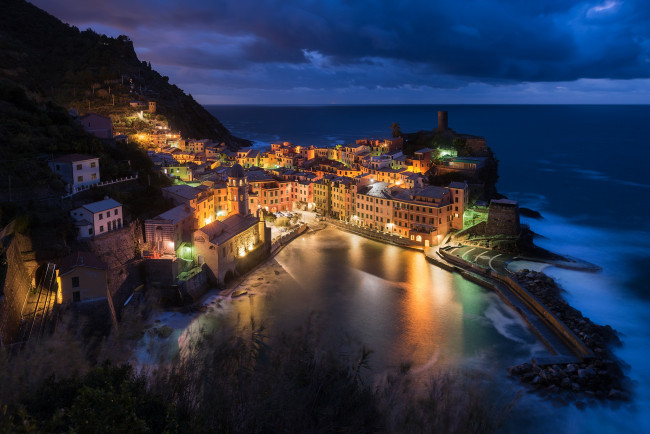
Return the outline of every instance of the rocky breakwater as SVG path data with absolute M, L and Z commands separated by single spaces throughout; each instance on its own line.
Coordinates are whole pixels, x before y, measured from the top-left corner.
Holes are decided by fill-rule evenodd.
M 515 274 L 514 279 L 541 302 L 548 310 L 573 331 L 593 353 L 593 357 L 587 358 L 579 363 L 540 364 L 534 358 L 531 363 L 526 363 L 509 368 L 510 375 L 531 386 L 541 394 L 563 401 L 574 401 L 579 408 L 586 405 L 585 400 L 613 400 L 626 401 L 630 400 L 629 382 L 622 369 L 622 362 L 615 357 L 611 350 L 612 346 L 620 346 L 621 342 L 615 330 L 609 325 L 602 326 L 594 323 L 588 318 L 584 317 L 581 312 L 570 306 L 562 296 L 560 288 L 553 279 L 542 273 L 524 269 Z

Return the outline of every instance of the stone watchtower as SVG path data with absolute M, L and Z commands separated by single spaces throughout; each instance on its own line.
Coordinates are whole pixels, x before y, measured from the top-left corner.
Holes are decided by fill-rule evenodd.
M 486 229 L 486 235 L 506 235 L 515 236 L 519 234 L 520 230 L 520 222 L 518 205 L 516 201 L 505 199 L 501 199 L 499 200 L 493 200 L 490 202 Z
M 248 197 L 248 182 L 243 167 L 237 163 L 232 166 L 229 173 L 227 190 L 228 191 L 229 215 L 239 214 L 245 216 L 249 214 Z
M 438 111 L 438 124 L 437 128 L 435 128 L 434 132 L 446 132 L 448 129 L 448 112 L 446 111 Z

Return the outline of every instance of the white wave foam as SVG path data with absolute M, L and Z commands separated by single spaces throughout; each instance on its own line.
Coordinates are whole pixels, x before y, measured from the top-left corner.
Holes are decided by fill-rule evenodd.
M 499 334 L 515 342 L 528 346 L 532 343 L 522 337 L 530 334 L 527 329 L 526 323 L 516 314 L 512 312 L 505 306 L 495 296 L 489 298 L 489 306 L 484 310 L 484 315 Z

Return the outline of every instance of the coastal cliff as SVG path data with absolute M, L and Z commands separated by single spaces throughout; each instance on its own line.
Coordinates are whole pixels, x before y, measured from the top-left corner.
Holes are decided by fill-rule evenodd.
M 233 150 L 249 142 L 233 136 L 224 126 L 189 95 L 173 84 L 169 84 L 169 78 L 158 73 L 148 64 L 139 60 L 134 49 L 133 43 L 126 35 L 113 38 L 98 34 L 89 29 L 82 31 L 63 22 L 24 0 L 6 0 L 0 6 L 0 83 L 4 86 L 21 88 L 37 105 L 48 103 L 76 109 L 80 114 L 90 111 L 108 116 L 113 115 L 128 106 L 131 100 L 156 100 L 158 113 L 166 117 L 171 129 L 180 131 L 184 137 L 205 138 L 224 143 Z M 3 94 L 0 99 L 6 100 Z

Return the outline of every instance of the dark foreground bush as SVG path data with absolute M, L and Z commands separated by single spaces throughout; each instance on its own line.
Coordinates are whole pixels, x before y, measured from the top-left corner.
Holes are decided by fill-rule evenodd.
M 34 393 L 27 398 L 4 408 L 0 428 L 5 432 L 47 432 L 128 433 L 176 432 L 178 428 L 173 407 L 163 402 L 160 397 L 147 391 L 145 377 L 135 376 L 130 365 L 115 367 L 108 364 L 95 368 L 81 378 L 74 377 L 57 381 L 52 376 Z
M 360 348 L 356 354 L 342 354 L 323 345 L 318 328 L 308 321 L 300 330 L 271 339 L 264 335 L 264 329 L 253 324 L 238 329 L 222 330 L 184 344 L 178 357 L 173 361 L 136 375 L 129 365 L 118 366 L 107 363 L 91 369 L 77 363 L 77 374 L 65 373 L 66 363 L 48 361 L 44 367 L 24 352 L 13 358 L 1 358 L 0 385 L 15 393 L 0 393 L 0 429 L 4 431 L 75 432 L 194 432 L 276 433 L 387 432 L 489 433 L 497 431 L 509 409 L 508 405 L 498 404 L 486 393 L 481 380 L 457 373 L 435 374 L 423 386 L 420 375 L 414 375 L 406 364 L 380 381 L 372 382 L 366 370 L 370 351 Z M 20 379 L 7 375 L 30 375 L 17 367 L 17 363 L 30 367 L 37 375 L 22 388 Z M 55 349 L 55 358 L 64 360 L 64 352 Z M 43 355 L 42 347 L 33 356 Z M 46 377 L 50 366 L 56 369 Z
M 483 433 L 496 432 L 511 406 L 496 402 L 489 397 L 479 378 L 474 378 L 458 373 L 437 373 L 422 387 L 420 376 L 413 375 L 405 364 L 399 371 L 374 384 L 363 378 L 370 352 L 362 347 L 357 354 L 345 355 L 336 350 L 327 349 L 322 343 L 318 329 L 309 321 L 304 327 L 290 334 L 284 334 L 267 345 L 263 330 L 254 326 L 236 332 L 224 331 L 191 344 L 173 365 L 150 373 L 150 387 L 166 402 L 175 403 L 180 419 L 189 422 L 189 428 L 194 431 L 258 433 L 273 432 L 323 433 L 328 432 L 396 432 Z

